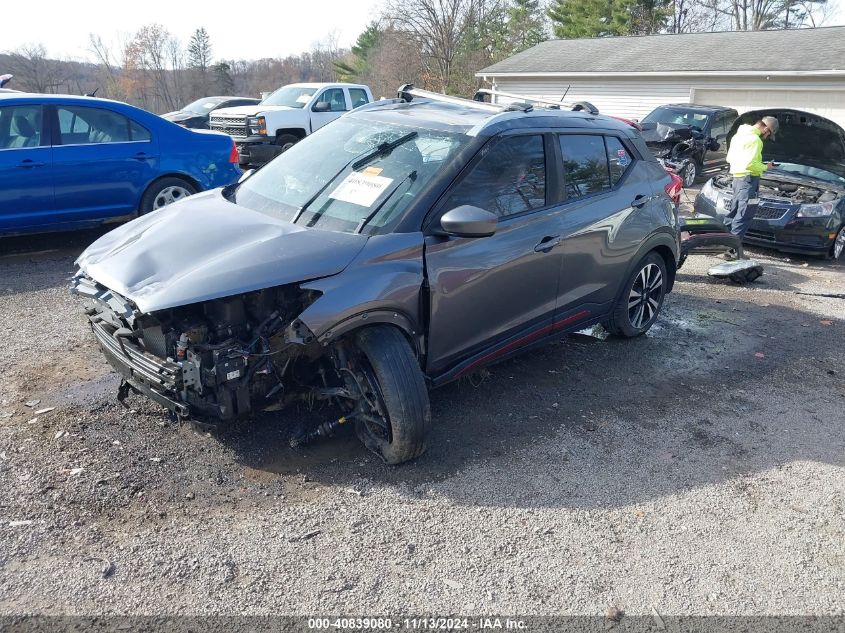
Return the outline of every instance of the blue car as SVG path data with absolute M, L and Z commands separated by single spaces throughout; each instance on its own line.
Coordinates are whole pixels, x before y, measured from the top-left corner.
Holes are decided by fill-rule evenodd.
M 219 133 L 189 130 L 133 106 L 99 98 L 17 93 L 0 94 L 0 235 L 8 235 L 88 228 L 104 223 L 119 222 L 159 208 L 197 192 L 231 184 L 240 176 L 237 153 L 231 138 Z

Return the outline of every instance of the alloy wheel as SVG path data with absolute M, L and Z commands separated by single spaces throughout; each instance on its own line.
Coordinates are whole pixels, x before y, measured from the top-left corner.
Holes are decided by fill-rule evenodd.
M 684 169 L 682 175 L 684 187 L 691 187 L 695 182 L 697 175 L 697 170 L 694 162 L 689 162 Z
M 643 267 L 635 278 L 629 294 L 628 305 L 628 316 L 631 326 L 638 329 L 645 328 L 656 318 L 663 292 L 663 276 L 659 267 L 652 262 Z
M 156 210 L 180 200 L 191 195 L 191 192 L 186 188 L 179 186 L 170 186 L 163 189 L 155 198 L 153 205 L 153 210 Z
M 845 253 L 845 225 L 840 230 L 835 239 L 833 249 L 833 258 L 838 259 L 842 258 Z

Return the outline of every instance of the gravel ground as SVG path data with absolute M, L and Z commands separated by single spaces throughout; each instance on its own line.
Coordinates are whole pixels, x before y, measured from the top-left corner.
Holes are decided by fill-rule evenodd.
M 284 444 L 285 420 L 330 416 L 321 410 L 265 414 L 243 429 L 216 436 L 173 422 L 141 397 L 130 398 L 131 411 L 115 404 L 116 377 L 104 366 L 77 302 L 65 290 L 74 257 L 93 236 L 86 234 L 0 241 L 0 591 L 0 614 L 269 614 L 482 613 L 603 615 L 610 605 L 634 614 L 842 614 L 845 594 L 845 414 L 845 299 L 821 296 L 845 293 L 845 268 L 817 260 L 755 250 L 766 276 L 748 288 L 707 279 L 711 257 L 693 256 L 683 268 L 659 322 L 647 336 L 631 342 L 574 335 L 431 393 L 435 429 L 428 454 L 410 465 L 386 467 L 348 436 L 296 452 Z

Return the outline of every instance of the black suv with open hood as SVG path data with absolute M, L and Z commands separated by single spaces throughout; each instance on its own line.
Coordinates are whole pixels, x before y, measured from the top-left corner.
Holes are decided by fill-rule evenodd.
M 760 182 L 758 210 L 745 238 L 746 242 L 770 247 L 789 252 L 824 255 L 845 261 L 845 130 L 836 123 L 820 116 L 792 109 L 772 109 L 746 112 L 735 123 L 728 138 L 728 144 L 740 125 L 754 123 L 766 115 L 778 118 L 780 126 L 776 141 L 765 141 L 762 160 L 778 162 L 777 167 L 764 173 Z M 725 216 L 729 210 L 732 197 L 732 176 L 716 176 L 704 185 L 695 202 L 695 212 L 711 216 Z

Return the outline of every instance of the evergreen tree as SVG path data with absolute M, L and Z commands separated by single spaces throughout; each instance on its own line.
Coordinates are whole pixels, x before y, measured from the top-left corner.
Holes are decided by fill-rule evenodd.
M 235 87 L 233 79 L 230 72 L 231 68 L 226 62 L 221 61 L 211 66 L 210 70 L 212 71 L 217 88 L 221 94 L 228 95 L 235 95 Z
M 198 70 L 203 74 L 210 67 L 212 56 L 212 48 L 209 35 L 203 27 L 195 30 L 191 37 L 188 48 L 188 61 L 191 68 Z
M 633 0 L 554 0 L 548 10 L 548 14 L 552 22 L 554 34 L 561 38 L 578 38 L 597 37 L 615 35 L 624 35 L 629 32 L 632 16 Z
M 514 0 L 508 11 L 507 31 L 511 49 L 507 54 L 514 54 L 532 47 L 538 44 L 546 39 L 546 29 L 543 11 L 539 0 Z

